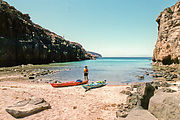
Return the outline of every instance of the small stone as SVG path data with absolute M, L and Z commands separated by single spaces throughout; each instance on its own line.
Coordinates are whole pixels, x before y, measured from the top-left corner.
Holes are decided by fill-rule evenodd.
M 175 74 L 173 74 L 172 76 L 173 78 L 177 78 L 179 77 Z
M 35 76 L 29 76 L 29 79 L 35 79 Z
M 117 111 L 116 114 L 117 119 L 118 117 L 122 117 L 125 118 L 128 114 L 129 113 L 122 111 L 124 112 Z
M 73 106 L 73 109 L 77 109 L 77 106 Z
M 124 90 L 120 92 L 120 93 L 128 95 L 132 95 L 133 94 L 129 91 L 126 91 Z
M 134 90 L 130 87 L 126 87 L 127 90 L 131 91 Z
M 7 88 L 2 88 L 2 90 L 7 90 Z
M 172 81 L 174 80 L 170 77 L 168 77 L 167 76 L 166 81 Z
M 143 80 L 144 78 L 144 76 L 142 75 L 137 75 L 137 76 L 139 80 Z
M 172 85 L 166 82 L 163 82 L 159 85 L 162 87 L 170 87 Z

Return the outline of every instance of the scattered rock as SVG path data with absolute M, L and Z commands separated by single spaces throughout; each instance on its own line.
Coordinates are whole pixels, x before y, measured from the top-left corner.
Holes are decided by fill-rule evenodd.
M 49 103 L 48 103 L 42 98 L 36 98 L 32 99 L 28 99 L 21 101 L 20 101 L 16 103 L 11 106 L 8 106 L 6 109 L 6 111 L 14 117 L 17 118 L 21 118 L 37 113 L 43 110 L 51 108 Z
M 133 94 L 129 91 L 124 90 L 120 92 L 120 93 L 128 95 L 132 95 Z
M 157 89 L 156 93 L 161 91 L 164 92 L 170 93 L 177 92 L 176 90 L 173 90 L 169 88 L 162 88 L 158 90 Z
M 35 76 L 29 76 L 29 79 L 35 79 Z
M 137 76 L 139 80 L 143 80 L 144 79 L 144 75 L 137 75 Z
M 135 106 L 140 104 L 140 95 L 139 97 L 138 93 L 133 93 L 132 95 L 127 97 L 126 102 L 127 104 L 132 106 L 135 107 Z
M 134 90 L 130 87 L 126 87 L 127 90 L 131 91 Z
M 2 90 L 7 90 L 7 88 L 2 88 Z
M 149 75 L 150 74 L 146 71 L 145 70 L 145 75 Z
M 73 109 L 77 109 L 77 106 L 73 106 Z
M 171 78 L 173 77 L 166 77 L 166 81 L 175 81 Z
M 160 86 L 163 87 L 170 87 L 172 85 L 166 82 L 161 82 Z
M 129 113 L 122 111 L 124 112 L 118 111 L 117 110 L 116 115 L 117 119 L 118 117 L 122 117 L 125 118 L 128 114 Z
M 157 73 L 152 75 L 154 76 L 152 77 L 158 78 L 159 77 L 163 77 L 162 73 Z

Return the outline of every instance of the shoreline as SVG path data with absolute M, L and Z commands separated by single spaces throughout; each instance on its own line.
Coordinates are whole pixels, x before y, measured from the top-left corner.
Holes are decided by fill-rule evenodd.
M 119 109 L 122 104 L 126 104 L 128 95 L 121 91 L 127 91 L 128 86 L 129 88 L 135 83 L 123 83 L 120 85 L 107 85 L 103 87 L 91 90 L 87 92 L 81 86 L 77 86 L 58 88 L 54 88 L 48 83 L 44 81 L 38 81 L 38 79 L 29 79 L 28 76 L 24 77 L 22 73 L 23 67 L 19 72 L 17 68 L 17 70 L 13 72 L 8 70 L 8 74 L 3 75 L 1 71 L 0 76 L 0 96 L 1 94 L 0 103 L 0 119 L 16 120 L 5 111 L 6 107 L 14 103 L 25 99 L 37 97 L 43 98 L 51 105 L 51 109 L 46 110 L 36 114 L 23 118 L 21 119 L 28 120 L 44 119 L 53 120 L 59 119 L 66 120 L 82 120 L 86 119 L 93 120 L 107 120 L 116 119 L 116 113 Z M 163 77 L 156 76 L 152 82 L 165 81 L 165 79 L 162 79 Z M 157 67 L 153 72 L 155 75 L 160 73 L 163 68 Z M 140 82 L 134 82 L 137 83 L 147 83 L 144 81 Z M 52 73 L 48 73 L 44 75 L 50 74 L 54 74 Z M 168 81 L 171 82 L 177 82 L 175 81 Z M 26 68 L 27 72 L 29 70 Z M 34 69 L 39 69 L 38 67 Z M 180 84 L 178 81 L 177 84 Z M 44 71 L 44 69 L 41 70 Z

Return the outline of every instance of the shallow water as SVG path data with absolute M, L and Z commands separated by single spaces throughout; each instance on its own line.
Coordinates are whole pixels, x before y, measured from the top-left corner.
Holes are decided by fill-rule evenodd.
M 54 80 L 65 81 L 73 81 L 79 79 L 83 79 L 83 69 L 85 65 L 87 65 L 89 70 L 89 77 L 90 81 L 105 80 L 105 78 L 108 82 L 108 84 L 114 85 L 118 85 L 123 83 L 140 82 L 147 81 L 151 81 L 153 77 L 149 76 L 145 76 L 145 79 L 143 80 L 139 80 L 136 75 L 143 75 L 144 71 L 152 67 L 151 63 L 151 59 L 150 57 L 144 58 L 146 57 L 140 58 L 132 58 L 128 57 L 130 58 L 100 58 L 96 60 L 88 60 L 75 62 L 55 63 L 49 65 L 53 66 L 50 68 L 53 70 L 60 70 L 60 72 L 58 72 L 52 75 L 49 75 L 47 76 Z

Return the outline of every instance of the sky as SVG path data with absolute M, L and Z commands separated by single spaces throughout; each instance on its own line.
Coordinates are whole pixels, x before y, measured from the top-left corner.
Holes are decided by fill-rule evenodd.
M 175 4 L 178 0 L 4 0 L 22 12 L 30 15 L 32 21 L 49 30 L 59 35 L 64 36 L 66 40 L 77 42 L 81 44 L 87 51 L 91 51 L 96 52 L 101 54 L 105 57 L 151 57 L 153 54 L 153 50 L 155 46 L 157 39 L 158 32 L 157 27 L 156 19 L 160 13 L 162 11 L 166 8 L 171 6 Z

